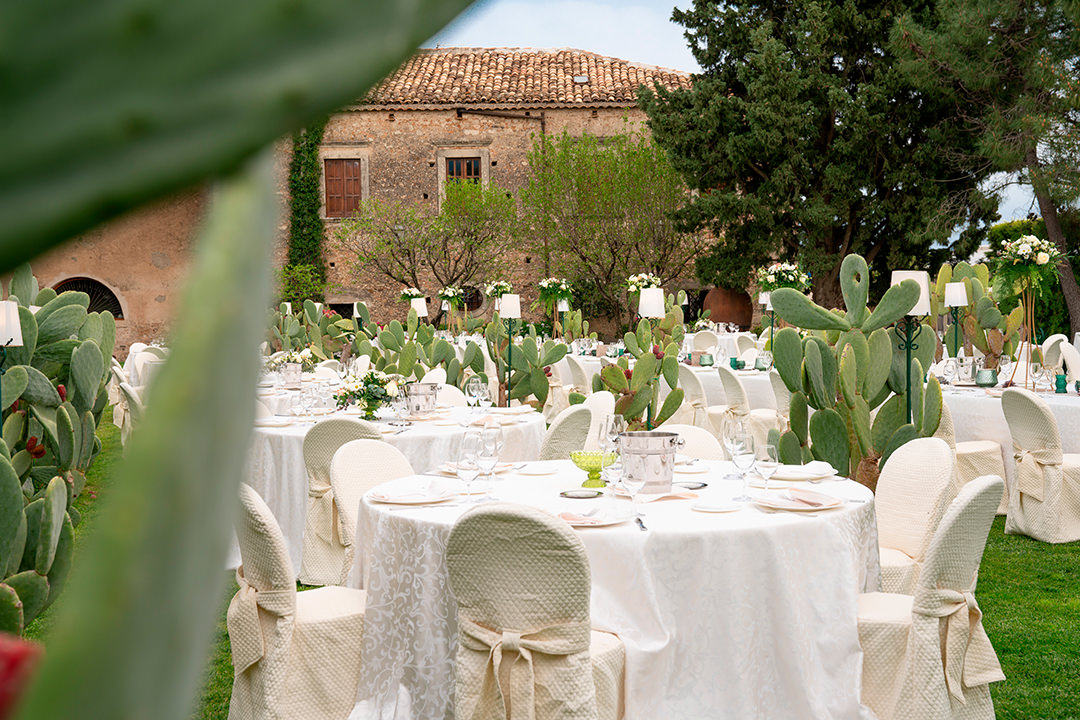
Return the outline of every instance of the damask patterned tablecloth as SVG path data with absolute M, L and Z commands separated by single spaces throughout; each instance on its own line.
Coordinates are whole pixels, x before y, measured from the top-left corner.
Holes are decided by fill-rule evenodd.
M 731 465 L 717 462 L 704 474 L 675 476 L 710 483 L 697 500 L 662 500 L 642 506 L 647 532 L 630 523 L 579 530 L 592 566 L 592 626 L 618 634 L 626 646 L 626 720 L 750 718 L 872 718 L 859 701 L 862 654 L 857 635 L 856 594 L 878 589 L 880 576 L 872 493 L 848 480 L 825 481 L 813 489 L 854 501 L 822 513 L 766 513 L 751 505 L 725 514 L 692 511 L 695 501 L 722 501 L 735 495 L 737 483 L 722 478 Z M 367 600 L 360 693 L 351 720 L 422 720 L 451 718 L 457 607 L 449 589 L 444 554 L 451 526 L 467 506 L 403 508 L 364 501 L 357 529 L 361 547 L 352 577 L 364 578 Z M 563 461 L 551 476 L 510 476 L 495 483 L 496 499 L 533 505 L 553 511 L 584 511 L 593 502 L 629 508 L 628 499 L 564 500 L 557 493 L 579 486 L 585 474 Z
M 276 418 L 282 422 L 291 423 L 283 427 L 256 427 L 243 480 L 256 490 L 272 510 L 284 534 L 294 570 L 299 572 L 302 555 L 308 496 L 308 479 L 303 457 L 303 440 L 315 422 L 291 422 L 291 418 Z M 466 428 L 461 422 L 468 422 L 471 416 L 466 408 L 457 408 L 426 421 L 417 421 L 399 433 L 384 422 L 377 423 L 381 429 L 392 431 L 383 435 L 383 439 L 398 448 L 409 460 L 415 472 L 429 472 L 442 463 L 456 460 Z M 507 416 L 513 424 L 504 425 L 504 459 L 511 461 L 536 460 L 546 429 L 542 414 L 534 412 L 516 416 Z M 237 567 L 241 561 L 235 541 L 229 553 L 228 568 Z M 358 418 L 356 414 L 336 413 L 325 417 Z

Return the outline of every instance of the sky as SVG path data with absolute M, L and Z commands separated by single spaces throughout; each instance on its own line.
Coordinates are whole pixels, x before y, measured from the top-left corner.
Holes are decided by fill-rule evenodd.
M 635 62 L 693 72 L 701 70 L 687 47 L 682 27 L 669 21 L 673 7 L 690 8 L 693 0 L 480 0 L 424 46 L 574 48 Z M 1024 218 L 1033 209 L 1030 190 L 1011 185 L 1005 192 L 999 210 L 1003 221 Z

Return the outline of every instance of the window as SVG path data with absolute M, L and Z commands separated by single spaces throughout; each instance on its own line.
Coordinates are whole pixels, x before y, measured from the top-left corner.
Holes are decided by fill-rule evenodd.
M 362 191 L 361 160 L 358 158 L 324 159 L 326 217 L 335 218 L 343 218 L 352 215 L 359 207 Z
M 464 292 L 464 302 L 467 311 L 472 312 L 480 308 L 484 301 L 484 296 L 478 287 L 467 285 L 462 288 Z
M 481 157 L 451 157 L 446 160 L 447 164 L 446 171 L 447 180 L 454 181 L 468 180 L 474 182 L 480 182 L 482 177 L 481 164 Z
M 123 319 L 123 313 L 121 305 L 116 295 L 103 284 L 90 278 L 82 277 L 75 277 L 61 281 L 54 286 L 54 290 L 59 294 L 65 291 L 76 291 L 86 293 L 90 298 L 87 312 L 96 312 L 109 311 L 115 319 Z

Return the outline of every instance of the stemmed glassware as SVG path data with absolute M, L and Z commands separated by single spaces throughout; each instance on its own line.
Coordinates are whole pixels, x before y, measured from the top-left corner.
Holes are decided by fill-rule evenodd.
M 493 405 L 489 386 L 485 383 L 481 383 L 477 396 L 480 407 L 485 408 L 489 408 Z
M 768 483 L 770 478 L 775 474 L 779 467 L 778 450 L 777 445 L 770 443 L 758 446 L 757 450 L 755 463 L 757 473 L 764 479 L 763 488 L 768 491 Z
M 494 470 L 498 463 L 503 444 L 503 436 L 501 424 L 489 423 L 482 429 L 478 458 L 478 468 L 486 474 L 489 489 L 494 480 Z
M 475 408 L 478 404 L 480 395 L 484 386 L 483 380 L 478 376 L 473 376 L 466 382 L 465 391 L 466 399 L 468 404 L 471 408 Z
M 729 458 L 733 461 L 736 453 L 741 447 L 741 438 L 748 434 L 748 429 L 744 421 L 736 417 L 727 417 L 722 424 L 721 440 Z
M 625 418 L 619 414 L 611 414 L 604 417 L 599 424 L 597 440 L 600 451 L 604 454 L 615 454 L 618 450 L 619 437 L 626 429 Z M 614 462 L 602 465 L 601 473 L 607 485 L 614 486 L 617 473 L 613 468 Z
M 456 469 L 458 478 L 465 483 L 465 493 L 469 502 L 474 502 L 470 492 L 471 485 L 481 471 L 478 460 L 481 442 L 481 433 L 476 430 L 468 430 L 463 436 Z
M 956 376 L 958 371 L 958 364 L 955 358 L 947 359 L 942 368 L 942 374 L 945 385 L 951 384 L 953 380 Z
M 739 473 L 741 484 L 741 493 L 734 500 L 740 502 L 748 502 L 752 499 L 747 495 L 747 474 L 755 466 L 755 443 L 753 435 L 748 432 L 739 437 L 738 445 L 733 453 L 733 461 Z

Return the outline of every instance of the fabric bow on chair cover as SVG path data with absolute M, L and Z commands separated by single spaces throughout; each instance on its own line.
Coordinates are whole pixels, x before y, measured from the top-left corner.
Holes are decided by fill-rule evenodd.
M 1062 454 L 1059 448 L 1024 449 L 1014 444 L 1014 458 L 1016 462 L 1016 469 L 1018 488 L 1020 493 L 1027 495 L 1040 502 L 1044 501 L 1045 479 L 1045 469 L 1049 468 L 1060 469 L 1062 458 Z
M 971 589 L 962 592 L 948 589 L 935 589 L 921 594 L 913 606 L 913 612 L 932 618 L 939 618 L 945 625 L 945 638 L 943 658 L 946 682 L 950 695 L 960 702 L 967 704 L 963 688 L 983 686 L 991 682 L 1005 681 L 1005 677 L 988 636 L 981 622 L 982 615 Z
M 535 687 L 538 682 L 548 691 L 541 695 L 556 698 L 558 717 L 597 717 L 589 650 L 591 630 L 587 623 L 573 623 L 520 633 L 509 631 L 497 632 L 464 618 L 459 627 L 461 647 L 474 652 L 458 654 L 458 670 L 483 677 L 478 694 L 459 696 L 456 700 L 456 713 L 459 718 L 484 718 L 501 716 L 508 698 L 511 720 L 533 720 L 536 716 L 537 701 Z M 570 662 L 551 663 L 550 659 L 556 657 L 565 658 Z M 502 666 L 505 659 L 510 663 L 508 670 Z M 542 706 L 540 716 L 546 716 Z
M 265 656 L 267 646 L 274 646 L 264 638 L 259 616 L 260 607 L 276 619 L 290 619 L 294 612 L 296 594 L 294 590 L 258 590 L 247 582 L 242 567 L 236 570 L 236 579 L 239 589 L 232 599 L 227 612 L 227 622 L 235 673 L 242 673 Z M 291 621 L 284 626 L 291 629 Z

